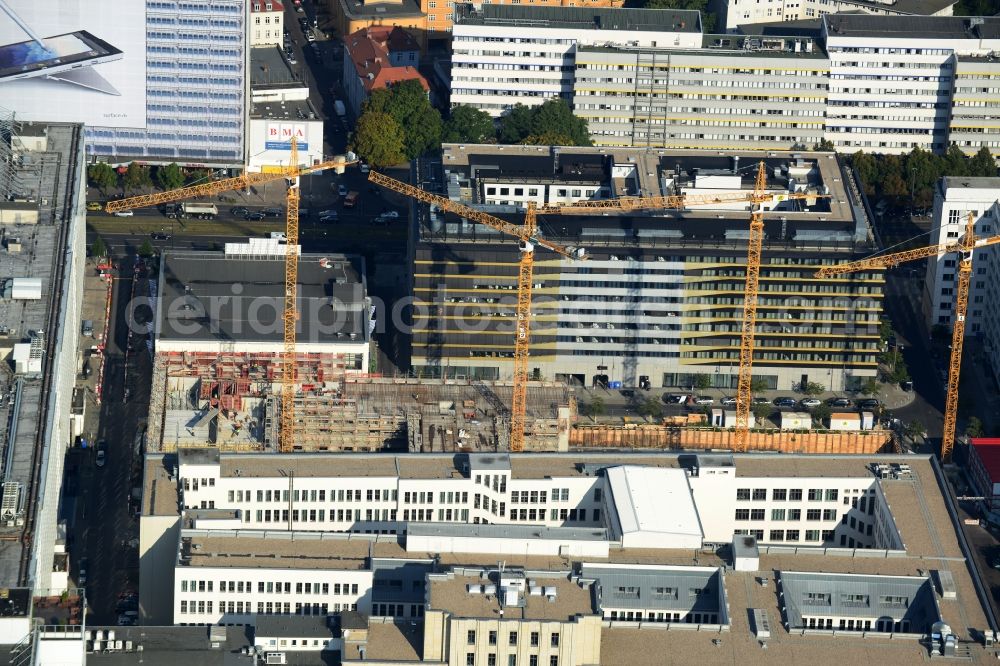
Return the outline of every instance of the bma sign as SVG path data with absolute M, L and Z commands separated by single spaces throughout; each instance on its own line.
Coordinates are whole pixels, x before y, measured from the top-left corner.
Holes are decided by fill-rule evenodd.
M 297 147 L 301 150 L 308 150 L 308 144 L 306 141 L 306 125 L 301 123 L 269 123 L 266 127 L 267 136 L 266 134 L 265 148 L 268 150 L 291 150 L 291 138 L 296 138 Z

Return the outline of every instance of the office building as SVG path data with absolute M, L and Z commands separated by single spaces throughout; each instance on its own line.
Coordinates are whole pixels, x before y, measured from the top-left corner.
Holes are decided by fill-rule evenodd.
M 572 103 L 574 80 L 574 54 L 578 49 L 588 46 L 668 47 L 697 48 L 701 43 L 701 17 L 696 11 L 657 11 L 615 8 L 553 7 L 540 6 L 483 4 L 478 10 L 466 4 L 458 7 L 452 37 L 451 104 L 469 104 L 498 117 L 518 103 L 534 107 L 551 98 L 560 97 Z
M 361 107 L 375 89 L 383 89 L 407 80 L 416 80 L 424 89 L 429 91 L 428 83 L 418 70 L 420 59 L 420 47 L 411 34 L 400 27 L 377 26 L 360 30 L 345 37 L 343 52 L 343 86 L 347 101 L 355 117 L 360 115 Z
M 978 503 L 989 521 L 996 524 L 1000 521 L 1000 438 L 980 438 L 971 438 L 968 450 L 968 461 L 967 468 L 969 477 L 977 494 L 983 498 Z
M 935 190 L 931 230 L 927 240 L 928 244 L 951 244 L 957 242 L 964 236 L 970 212 L 975 220 L 975 234 L 979 237 L 996 236 L 1000 231 L 1000 178 L 946 177 L 939 181 Z M 974 251 L 965 324 L 965 336 L 981 338 L 988 363 L 994 375 L 1000 377 L 1000 293 L 995 286 L 1000 278 L 1000 254 L 995 246 L 986 246 Z M 962 258 L 957 252 L 929 258 L 922 292 L 922 308 L 927 334 L 939 326 L 950 329 L 954 321 L 955 294 L 957 290 L 958 263 Z
M 1000 124 L 992 110 L 1000 101 L 991 97 L 1000 68 L 993 55 L 1000 47 L 997 19 L 941 16 L 882 16 L 850 13 L 827 14 L 818 19 L 818 38 L 796 36 L 797 30 L 782 31 L 780 24 L 760 35 L 702 34 L 700 19 L 695 12 L 609 9 L 573 10 L 484 4 L 479 10 L 465 4 L 457 8 L 451 74 L 452 104 L 469 104 L 499 117 L 516 104 L 532 106 L 560 96 L 572 105 L 576 114 L 586 119 L 595 145 L 609 145 L 736 149 L 750 145 L 763 150 L 805 149 L 827 139 L 840 152 L 906 153 L 916 147 L 941 153 L 953 142 L 969 155 L 985 145 L 1000 155 Z
M 283 29 L 284 6 L 279 0 L 251 0 L 250 11 L 250 31 L 249 46 L 253 47 L 273 45 L 280 46 L 283 42 Z
M 142 126 L 116 127 L 113 123 L 101 124 L 88 122 L 86 130 L 87 158 L 125 164 L 133 160 L 157 163 L 175 162 L 183 166 L 201 167 L 242 168 L 245 156 L 244 135 L 247 129 L 249 48 L 248 5 L 247 0 L 219 0 L 197 3 L 156 0 L 146 0 L 145 23 L 145 85 L 141 92 L 134 90 L 127 94 L 145 94 L 145 122 Z
M 739 350 L 749 212 L 744 201 L 682 210 L 543 214 L 539 224 L 549 241 L 586 250 L 589 260 L 577 262 L 538 250 L 535 262 L 530 373 L 583 385 L 690 387 L 694 374 L 708 374 L 717 388 L 735 388 Z M 772 152 L 764 156 L 773 202 L 765 204 L 766 234 L 762 262 L 754 370 L 772 389 L 789 390 L 800 383 L 817 382 L 834 391 L 856 386 L 875 374 L 883 279 L 880 271 L 818 281 L 812 273 L 818 265 L 855 259 L 873 252 L 868 219 L 849 173 L 832 154 Z M 760 153 L 516 146 L 477 146 L 445 144 L 440 178 L 451 198 L 519 223 L 527 198 L 539 205 L 626 195 L 721 194 L 744 197 L 752 186 Z M 412 239 L 414 313 L 411 362 L 416 373 L 429 376 L 510 378 L 513 340 L 509 327 L 516 297 L 518 245 L 489 228 L 434 211 L 420 211 Z M 794 207 L 781 196 L 791 190 L 830 194 Z
M 993 612 L 981 603 L 985 589 L 977 571 L 962 563 L 970 554 L 938 464 L 926 457 L 584 454 L 544 455 L 258 456 L 195 450 L 147 458 L 141 530 L 141 611 L 150 623 L 248 625 L 258 647 L 277 652 L 340 650 L 344 663 L 423 663 L 656 664 L 669 649 L 679 659 L 714 653 L 727 660 L 767 646 L 768 659 L 822 659 L 832 648 L 866 663 L 911 663 L 932 654 L 961 655 L 975 663 L 995 659 Z M 380 511 L 388 504 L 398 513 L 416 508 L 428 512 L 393 524 L 368 521 L 363 512 L 347 530 L 326 520 L 334 510 Z M 548 522 L 553 508 L 578 505 L 600 506 L 597 520 Z M 263 530 L 253 523 L 256 511 L 289 511 Z M 516 519 L 524 498 L 537 514 L 523 523 Z M 465 507 L 476 523 L 446 513 Z M 679 509 L 667 516 L 656 508 L 659 500 Z M 492 501 L 506 505 L 505 515 L 492 511 Z M 305 511 L 316 513 L 316 521 L 299 521 Z M 330 615 L 339 629 L 326 635 Z M 923 506 L 919 514 L 899 508 Z
M 752 24 L 807 20 L 830 14 L 845 12 L 890 16 L 951 16 L 957 0 L 847 0 L 765 0 L 759 3 L 748 0 L 724 0 L 721 4 L 717 28 L 721 31 L 732 32 L 745 25 Z

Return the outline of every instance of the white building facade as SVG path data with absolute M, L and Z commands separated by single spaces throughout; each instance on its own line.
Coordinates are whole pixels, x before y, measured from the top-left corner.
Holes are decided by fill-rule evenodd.
M 956 0 L 931 0 L 918 6 L 913 3 L 901 3 L 895 0 L 722 0 L 718 29 L 729 32 L 742 25 L 788 21 L 807 20 L 838 12 L 856 12 L 867 14 L 887 16 L 912 15 L 916 14 L 928 16 L 951 16 Z
M 250 23 L 250 46 L 282 45 L 283 40 L 283 22 L 284 8 L 282 3 L 277 0 L 251 0 L 250 10 L 251 14 Z

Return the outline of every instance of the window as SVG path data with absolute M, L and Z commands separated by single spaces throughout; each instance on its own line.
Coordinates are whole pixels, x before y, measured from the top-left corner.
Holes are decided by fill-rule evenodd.
M 789 492 L 789 501 L 802 501 L 802 489 L 790 489 Z
M 598 488 L 594 490 L 594 501 L 596 502 L 600 502 L 602 498 L 602 492 L 600 488 Z
M 821 510 L 817 509 L 808 509 L 806 519 L 810 521 L 816 521 L 820 520 L 821 514 Z
M 826 489 L 825 492 L 825 501 L 837 501 L 838 497 L 838 489 Z
M 750 500 L 751 494 L 750 489 L 737 489 L 737 495 L 736 500 Z
M 765 516 L 765 509 L 751 509 L 751 520 L 764 520 Z
M 903 596 L 885 595 L 880 597 L 880 604 L 884 606 L 889 606 L 902 608 L 906 608 L 908 605 L 908 598 Z
M 489 645 L 497 645 L 497 632 L 495 631 L 491 631 L 489 632 L 488 641 Z
M 554 655 L 550 656 L 550 663 L 549 661 L 550 666 L 558 666 L 559 664 L 557 655 Z
M 788 509 L 788 521 L 797 521 L 801 519 L 801 509 Z
M 808 489 L 808 501 L 821 501 L 823 498 L 823 493 L 822 489 Z
M 488 666 L 496 666 L 496 661 L 497 655 L 495 654 L 489 654 L 488 657 L 488 663 L 487 661 Z
M 786 541 L 799 541 L 800 537 L 800 533 L 799 530 L 787 530 L 786 535 Z
M 466 655 L 466 666 L 475 666 L 475 652 L 468 652 Z
M 510 654 L 512 655 L 508 655 L 508 666 L 516 666 L 516 655 Z
M 777 521 L 781 521 L 785 520 L 785 513 L 786 513 L 784 509 L 772 509 L 771 514 L 771 520 Z
M 754 489 L 752 497 L 753 501 L 766 501 L 767 495 L 766 489 Z
M 745 521 L 749 520 L 750 513 L 749 509 L 735 509 L 735 520 L 740 521 Z
M 550 637 L 550 647 L 559 647 L 559 633 L 552 633 Z
M 785 501 L 787 498 L 787 489 L 772 489 L 772 501 Z
M 806 530 L 805 537 L 806 541 L 820 541 L 820 530 Z
M 467 633 L 467 645 L 474 645 L 476 640 L 476 634 L 475 630 L 469 630 Z
M 533 654 L 529 656 L 529 666 L 538 666 L 538 655 Z
M 837 511 L 834 509 L 823 509 L 823 520 L 829 521 L 837 519 Z
M 784 541 L 784 530 L 771 530 L 769 534 L 769 541 Z
M 531 632 L 530 637 L 530 647 L 538 647 L 539 643 L 539 639 L 540 635 L 539 632 Z

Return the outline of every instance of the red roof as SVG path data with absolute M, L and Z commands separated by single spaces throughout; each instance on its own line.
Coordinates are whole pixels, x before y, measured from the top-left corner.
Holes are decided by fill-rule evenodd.
M 282 4 L 279 0 L 252 0 L 251 7 L 251 12 L 265 12 L 269 11 L 273 12 L 281 12 L 285 10 Z M 269 2 L 273 7 L 269 10 L 266 7 Z M 260 9 L 257 9 L 258 5 Z
M 995 483 L 1000 482 L 1000 438 L 972 438 L 971 442 L 978 456 L 982 462 L 990 477 L 991 481 Z
M 390 52 L 401 51 L 418 50 L 418 45 L 411 35 L 397 26 L 374 26 L 361 29 L 344 38 L 345 46 L 363 86 L 368 92 L 407 80 L 418 80 L 425 90 L 429 90 L 429 85 L 423 76 L 413 66 L 392 66 L 389 57 Z

